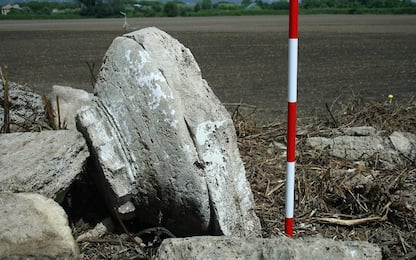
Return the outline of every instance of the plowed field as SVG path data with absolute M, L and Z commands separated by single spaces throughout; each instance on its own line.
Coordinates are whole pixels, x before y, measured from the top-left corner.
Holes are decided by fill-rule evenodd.
M 325 103 L 338 102 L 349 96 L 360 96 L 370 100 L 383 101 L 389 93 L 395 95 L 395 100 L 407 100 L 416 93 L 416 16 L 364 15 L 309 15 L 300 17 L 298 106 L 300 117 L 325 114 Z M 224 103 L 244 103 L 256 106 L 255 117 L 258 121 L 271 122 L 283 118 L 286 112 L 287 74 L 287 16 L 244 16 L 240 17 L 161 18 L 128 19 L 128 23 L 137 29 L 149 26 L 156 26 L 171 34 L 192 51 L 202 70 L 203 76 Z M 10 69 L 10 79 L 18 83 L 26 83 L 41 92 L 48 92 L 52 84 L 62 84 L 92 90 L 89 70 L 87 64 L 95 64 L 95 72 L 99 68 L 103 55 L 111 43 L 113 38 L 124 33 L 122 27 L 124 20 L 120 19 L 112 19 L 17 21 L 0 21 L 0 64 L 8 64 Z M 253 107 L 247 107 L 248 113 L 252 112 Z M 234 109 L 233 105 L 227 104 L 230 110 Z

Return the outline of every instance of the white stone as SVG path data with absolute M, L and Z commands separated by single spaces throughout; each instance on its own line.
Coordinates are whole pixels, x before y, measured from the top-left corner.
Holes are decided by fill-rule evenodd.
M 0 259 L 77 259 L 78 253 L 78 247 L 71 233 L 65 211 L 54 201 L 38 194 L 30 193 L 0 193 L 0 206 L 1 210 L 0 225 Z
M 72 183 L 83 170 L 86 165 L 86 160 L 89 155 L 88 148 L 82 135 L 76 131 L 64 130 L 58 131 L 50 131 L 4 134 L 0 135 L 0 191 L 25 192 L 34 192 L 42 194 L 59 202 L 63 201 L 64 196 Z
M 91 149 L 100 167 L 101 190 L 106 192 L 108 206 L 118 208 L 130 200 L 134 205 L 136 216 L 152 225 L 159 225 L 159 215 L 162 216 L 161 223 L 177 235 L 216 234 L 251 236 L 260 235 L 260 226 L 259 221 L 255 214 L 253 197 L 238 150 L 235 131 L 229 114 L 201 76 L 201 72 L 191 52 L 171 36 L 156 28 L 146 28 L 115 39 L 106 54 L 97 79 L 96 90 L 97 99 L 90 107 L 82 109 L 77 116 L 79 127 L 91 144 Z
M 216 237 L 204 236 L 199 237 L 179 238 L 170 238 L 164 240 L 158 250 L 157 259 L 161 260 L 176 259 L 215 260 L 237 259 L 241 260 L 264 259 L 277 259 L 281 260 L 298 259 L 315 259 L 330 260 L 335 259 L 340 260 L 382 259 L 381 251 L 379 247 L 370 243 L 361 241 L 335 241 L 330 239 L 316 238 L 295 239 L 284 237 L 280 237 L 268 239 L 256 238 L 249 239 L 223 236 Z
M 67 86 L 53 85 L 51 93 L 49 95 L 49 100 L 52 106 L 54 113 L 55 120 L 55 124 L 58 128 L 59 124 L 59 114 L 60 116 L 61 124 L 61 128 L 76 130 L 75 122 L 76 111 L 87 105 L 91 103 L 93 98 L 93 94 L 86 92 L 85 90 L 77 89 Z M 59 112 L 58 114 L 57 101 L 57 96 L 59 100 Z

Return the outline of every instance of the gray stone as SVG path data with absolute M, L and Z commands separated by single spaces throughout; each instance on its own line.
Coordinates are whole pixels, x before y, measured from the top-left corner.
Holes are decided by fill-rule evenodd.
M 352 160 L 363 159 L 373 156 L 374 154 L 382 152 L 384 148 L 382 138 L 377 136 L 339 136 L 334 138 L 312 137 L 307 139 L 308 145 L 316 149 L 321 150 L 326 149 L 333 156 Z
M 89 93 L 84 90 L 72 88 L 67 86 L 53 85 L 51 93 L 49 95 L 49 100 L 51 104 L 54 111 L 55 119 L 55 125 L 59 127 L 59 119 L 58 115 L 60 115 L 61 127 L 59 128 L 65 129 L 69 129 L 76 130 L 75 117 L 77 109 L 78 110 L 85 106 L 89 105 L 92 101 L 93 97 L 93 94 Z M 57 95 L 59 98 L 59 109 L 60 113 L 58 113 L 57 104 Z
M 0 193 L 0 206 L 1 210 L 0 225 L 0 259 L 76 259 L 78 255 L 78 248 L 71 233 L 65 211 L 54 201 L 38 194 L 28 193 Z
M 377 132 L 375 128 L 368 126 L 360 126 L 358 127 L 353 127 L 341 128 L 340 130 L 343 134 L 351 136 L 376 136 L 376 132 Z
M 359 241 L 337 241 L 329 239 L 317 238 L 293 239 L 285 237 L 281 237 L 269 239 L 253 238 L 255 239 L 248 239 L 232 237 L 216 237 L 200 236 L 202 237 L 177 238 L 165 239 L 158 250 L 157 259 L 161 260 L 168 259 L 220 260 L 233 259 L 247 260 L 260 259 L 277 259 L 281 260 L 288 259 L 320 259 L 324 260 L 341 259 L 349 260 L 354 259 L 382 259 L 381 250 L 376 246 L 367 242 Z
M 4 134 L 0 135 L 0 191 L 25 192 L 33 192 L 42 194 L 59 202 L 63 200 L 64 195 L 75 178 L 82 172 L 89 154 L 87 146 L 81 134 L 75 131 L 48 131 L 28 133 L 18 133 Z
M 416 161 L 416 135 L 408 132 L 400 132 L 394 131 L 389 137 L 390 142 L 391 142 L 394 149 L 411 161 L 414 162 Z
M 382 137 L 376 135 L 376 130 L 371 127 L 355 127 L 351 128 L 342 129 L 341 132 L 348 135 L 337 136 L 333 138 L 315 137 L 311 137 L 307 139 L 307 144 L 313 148 L 320 151 L 325 150 L 331 155 L 337 157 L 352 160 L 356 160 L 367 159 L 376 156 L 386 169 L 393 169 L 397 165 L 403 165 L 407 161 L 414 162 L 416 159 L 416 137 L 414 134 L 406 132 L 393 132 L 388 138 L 382 139 Z
M 29 88 L 9 81 L 9 117 L 10 131 L 13 132 L 38 131 L 48 127 L 48 122 L 43 103 L 42 96 L 33 92 Z M 0 79 L 0 127 L 3 126 L 4 120 L 4 86 L 2 81 Z
M 109 206 L 125 213 L 134 211 L 137 217 L 154 225 L 162 224 L 177 235 L 216 234 L 251 236 L 259 235 L 260 229 L 259 221 L 255 214 L 253 197 L 238 150 L 235 131 L 229 114 L 201 76 L 201 72 L 191 52 L 171 36 L 155 28 L 146 28 L 115 39 L 106 54 L 97 79 L 96 90 L 97 99 L 90 107 L 80 110 L 77 119 L 78 128 L 84 135 L 90 144 L 90 148 L 101 169 L 100 187 L 107 196 L 106 200 Z

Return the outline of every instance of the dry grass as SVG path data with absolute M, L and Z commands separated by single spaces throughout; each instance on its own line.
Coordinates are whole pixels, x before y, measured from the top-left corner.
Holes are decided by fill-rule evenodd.
M 321 235 L 325 237 L 343 240 L 362 240 L 378 244 L 383 250 L 384 258 L 411 258 L 416 256 L 416 201 L 408 200 L 409 194 L 414 194 L 416 177 L 415 162 L 407 160 L 405 165 L 398 166 L 393 170 L 386 170 L 377 164 L 377 158 L 371 158 L 358 162 L 336 158 L 324 153 L 311 150 L 306 144 L 306 138 L 313 136 L 331 136 L 334 132 L 334 127 L 361 126 L 373 126 L 384 135 L 397 131 L 404 131 L 416 133 L 416 104 L 412 98 L 407 104 L 385 104 L 365 102 L 358 97 L 340 106 L 339 110 L 330 112 L 328 118 L 319 119 L 311 118 L 298 121 L 295 214 L 295 237 Z M 246 168 L 247 176 L 251 184 L 257 207 L 257 214 L 261 218 L 264 238 L 282 234 L 284 229 L 285 184 L 286 158 L 285 150 L 286 126 L 285 122 L 263 127 L 257 127 L 240 119 L 235 124 L 239 139 L 239 148 Z M 363 180 L 360 176 L 367 176 Z

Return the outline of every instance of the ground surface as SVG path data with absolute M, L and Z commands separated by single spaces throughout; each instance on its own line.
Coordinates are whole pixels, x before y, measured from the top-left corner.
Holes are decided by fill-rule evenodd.
M 298 103 L 300 116 L 319 115 L 325 110 L 325 102 L 332 102 L 342 94 L 359 95 L 374 100 L 384 100 L 389 93 L 394 94 L 397 100 L 406 100 L 416 93 L 416 16 L 368 15 L 306 15 L 300 17 Z M 151 18 L 129 19 L 129 24 L 133 27 L 141 28 L 151 26 L 159 27 L 178 39 L 192 51 L 202 70 L 203 76 L 224 103 L 245 103 L 256 106 L 256 120 L 264 122 L 272 122 L 283 117 L 286 109 L 287 77 L 287 16 L 243 16 L 238 17 L 166 18 Z M 86 89 L 92 91 L 90 74 L 87 63 L 95 64 L 95 72 L 99 68 L 103 55 L 115 37 L 124 33 L 122 27 L 124 20 L 120 19 L 107 19 L 32 21 L 0 21 L 0 64 L 8 64 L 10 69 L 10 79 L 21 84 L 27 83 L 34 87 L 36 91 L 48 92 L 52 84 L 62 84 Z

